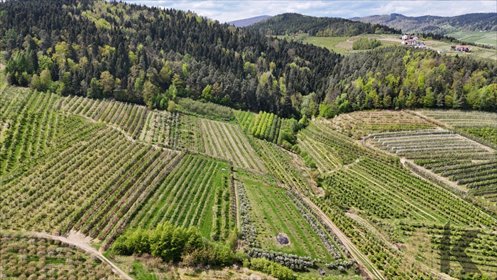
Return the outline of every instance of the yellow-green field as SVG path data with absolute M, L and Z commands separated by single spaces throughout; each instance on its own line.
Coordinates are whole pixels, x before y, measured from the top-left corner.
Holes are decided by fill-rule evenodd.
M 400 45 L 400 39 L 398 35 L 392 34 L 366 34 L 350 37 L 324 37 L 308 36 L 304 34 L 296 34 L 298 35 L 287 36 L 283 36 L 280 38 L 285 38 L 291 40 L 295 40 L 326 48 L 341 54 L 346 54 L 364 52 L 364 50 L 353 50 L 352 46 L 355 41 L 361 38 L 377 39 L 382 42 L 382 47 Z M 445 42 L 437 40 L 421 40 L 429 48 L 444 54 L 450 55 L 469 56 L 485 59 L 491 59 L 497 61 L 497 50 L 495 49 L 471 46 L 471 53 L 456 52 L 450 48 L 456 43 Z M 481 40 L 475 42 L 481 44 L 485 43 L 489 44 L 491 40 L 490 36 L 488 33 L 486 39 L 483 39 L 483 34 Z M 465 33 L 469 36 L 470 33 Z
M 460 32 L 456 32 L 448 34 L 448 36 L 453 37 L 459 40 L 466 42 L 470 42 L 478 44 L 488 45 L 493 47 L 497 47 L 497 31 L 480 32 L 478 31 L 458 31 Z

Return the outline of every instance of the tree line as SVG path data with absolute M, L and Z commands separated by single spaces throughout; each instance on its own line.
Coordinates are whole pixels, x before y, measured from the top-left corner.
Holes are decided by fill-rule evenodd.
M 30 87 L 42 91 L 50 91 L 65 95 L 76 95 L 94 98 L 108 98 L 146 105 L 151 108 L 165 109 L 181 96 L 257 112 L 262 111 L 272 112 L 281 116 L 298 118 L 318 115 L 329 116 L 346 111 L 374 108 L 402 108 L 429 107 L 495 110 L 497 102 L 495 98 L 497 70 L 495 63 L 478 61 L 473 59 L 443 56 L 428 50 L 412 50 L 400 47 L 382 48 L 366 53 L 342 56 L 319 47 L 267 37 L 256 30 L 238 28 L 201 17 L 193 13 L 98 0 L 11 1 L 0 3 L 0 48 L 5 51 L 7 79 L 11 84 Z

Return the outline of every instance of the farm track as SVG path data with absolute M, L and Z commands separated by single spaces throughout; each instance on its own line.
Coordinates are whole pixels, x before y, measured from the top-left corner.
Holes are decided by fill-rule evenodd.
M 358 263 L 361 270 L 366 274 L 369 279 L 386 279 L 382 274 L 372 263 L 367 256 L 363 254 L 347 236 L 342 232 L 340 228 L 336 226 L 322 210 L 309 199 L 305 196 L 301 196 L 305 203 L 312 208 L 317 215 L 330 227 L 333 232 L 341 242 L 351 254 L 354 259 Z
M 388 238 L 375 227 L 370 222 L 363 218 L 359 215 L 351 211 L 348 211 L 348 212 L 344 214 L 349 217 L 365 227 L 374 234 L 378 237 L 393 250 L 398 252 L 399 248 L 394 244 L 389 241 Z
M 28 234 L 34 237 L 55 240 L 78 248 L 108 264 L 116 274 L 118 274 L 122 279 L 131 280 L 133 279 L 116 265 L 101 253 L 90 245 L 89 239 L 83 235 L 77 232 L 71 231 L 67 237 L 55 235 L 50 234 L 41 232 L 31 232 Z
M 401 157 L 400 161 L 404 167 L 411 171 L 415 176 L 431 183 L 440 184 L 440 182 L 445 185 L 450 187 L 464 194 L 467 194 L 468 189 L 450 180 L 445 177 L 439 175 L 421 166 L 416 164 L 411 160 Z M 414 170 L 418 169 L 421 171 Z M 434 180 L 429 178 L 434 178 Z

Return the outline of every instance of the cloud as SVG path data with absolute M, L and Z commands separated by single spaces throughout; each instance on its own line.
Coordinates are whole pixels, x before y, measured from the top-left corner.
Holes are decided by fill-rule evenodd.
M 335 0 L 271 0 L 244 0 L 240 1 L 232 0 L 179 0 L 175 1 L 167 0 L 126 0 L 126 2 L 145 5 L 184 10 L 190 10 L 204 16 L 224 22 L 239 19 L 262 15 L 274 15 L 289 12 L 293 12 L 315 16 L 341 17 L 346 18 L 379 14 L 401 13 L 410 16 L 430 15 L 451 16 L 468 13 L 481 12 L 497 12 L 497 2 L 484 0 L 472 1 L 467 0 L 459 1 L 417 1 L 413 0 L 395 1 L 375 1 L 369 0 L 357 1 Z

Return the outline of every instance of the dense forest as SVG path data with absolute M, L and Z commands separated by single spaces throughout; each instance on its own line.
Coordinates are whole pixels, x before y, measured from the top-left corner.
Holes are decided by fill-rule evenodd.
M 245 109 L 271 111 L 286 116 L 298 115 L 295 104 L 301 96 L 322 88 L 323 83 L 340 57 L 320 48 L 267 38 L 254 32 L 250 32 L 203 18 L 192 13 L 101 1 L 58 0 L 54 1 L 9 1 L 0 5 L 1 20 L 0 29 L 3 49 L 7 50 L 7 70 L 10 83 L 25 86 L 30 85 L 39 90 L 49 89 L 64 95 L 83 95 L 96 98 L 109 98 L 138 103 L 144 103 L 153 108 L 166 108 L 168 102 L 178 97 L 189 97 Z
M 397 30 L 384 25 L 364 23 L 341 18 L 319 17 L 307 16 L 294 13 L 287 13 L 278 15 L 250 26 L 250 29 L 259 31 L 264 34 L 280 35 L 291 34 L 302 32 L 307 33 L 312 36 L 353 36 L 361 34 L 372 34 L 379 33 L 400 34 L 400 30 Z
M 95 98 L 112 98 L 123 101 L 144 104 L 151 108 L 165 109 L 180 96 L 255 111 L 268 111 L 287 117 L 296 117 L 317 115 L 330 116 L 346 111 L 371 108 L 440 107 L 495 110 L 497 102 L 497 67 L 495 63 L 478 61 L 472 59 L 443 56 L 431 51 L 410 49 L 401 47 L 380 48 L 371 52 L 343 57 L 322 48 L 268 37 L 253 29 L 241 29 L 204 18 L 193 13 L 112 2 L 86 0 L 82 1 L 68 0 L 30 1 L 9 1 L 0 4 L 0 48 L 5 51 L 7 78 L 11 84 L 30 87 L 40 91 L 51 91 L 63 95 L 77 95 Z M 348 21 L 344 20 L 341 26 L 354 34 L 348 26 Z
M 366 53 L 362 53 L 344 57 L 334 70 L 328 82 L 328 88 L 325 100 L 327 115 L 356 110 L 378 108 L 447 108 L 488 110 L 493 111 L 497 110 L 497 64 L 490 62 L 486 63 L 472 59 L 440 55 L 433 51 L 394 47 L 376 49 Z

